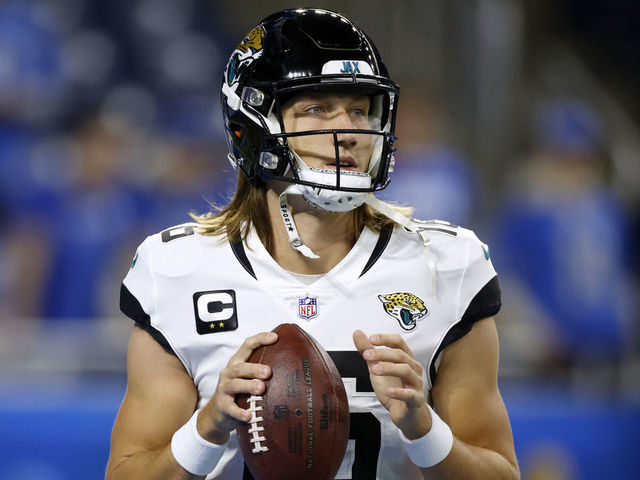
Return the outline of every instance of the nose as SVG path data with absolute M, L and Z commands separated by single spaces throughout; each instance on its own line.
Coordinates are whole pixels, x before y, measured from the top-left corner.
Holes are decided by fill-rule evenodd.
M 354 129 L 355 127 L 349 114 L 345 111 L 339 113 L 336 117 L 335 122 L 333 128 L 338 129 Z M 354 147 L 357 143 L 357 138 L 355 133 L 349 132 L 341 132 L 337 134 L 337 141 L 340 146 L 349 146 Z

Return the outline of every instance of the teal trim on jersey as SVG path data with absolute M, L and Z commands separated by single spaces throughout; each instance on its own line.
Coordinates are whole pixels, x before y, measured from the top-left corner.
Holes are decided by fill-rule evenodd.
M 139 252 L 136 252 L 136 253 L 131 263 L 130 269 L 131 268 L 132 270 L 135 266 L 137 262 L 139 254 Z

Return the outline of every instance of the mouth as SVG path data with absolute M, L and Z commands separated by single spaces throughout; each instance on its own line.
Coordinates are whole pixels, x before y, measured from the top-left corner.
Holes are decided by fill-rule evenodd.
M 341 171 L 357 171 L 357 163 L 355 159 L 351 157 L 341 157 L 339 166 Z M 326 166 L 329 169 L 333 169 L 333 170 L 337 169 L 337 162 L 327 163 Z

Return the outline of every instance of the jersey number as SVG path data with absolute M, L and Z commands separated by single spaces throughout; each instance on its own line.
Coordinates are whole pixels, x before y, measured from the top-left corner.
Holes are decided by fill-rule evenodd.
M 366 412 L 362 413 L 350 413 L 350 426 L 349 439 L 355 441 L 355 453 L 351 473 L 351 478 L 361 480 L 372 480 L 376 479 L 376 473 L 381 440 L 381 434 L 380 421 L 371 413 Z M 342 378 L 356 378 L 356 392 L 374 392 L 370 379 L 366 362 L 357 351 L 329 351 L 329 355 L 334 362 Z M 245 464 L 244 469 L 243 480 L 254 480 Z
M 173 240 L 194 234 L 194 230 L 193 226 L 182 226 L 178 227 L 174 227 L 161 232 L 161 238 L 163 243 L 167 243 Z
M 355 440 L 355 456 L 351 472 L 351 479 L 375 480 L 381 440 L 381 434 L 380 421 L 370 412 L 361 413 L 350 413 L 350 426 L 349 439 Z M 374 392 L 370 379 L 367 365 L 358 351 L 329 351 L 329 355 L 334 362 L 342 378 L 356 378 L 356 392 Z

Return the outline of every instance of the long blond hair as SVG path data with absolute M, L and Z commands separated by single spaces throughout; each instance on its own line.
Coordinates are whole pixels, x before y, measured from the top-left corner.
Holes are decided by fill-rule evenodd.
M 199 233 L 210 236 L 228 237 L 231 242 L 244 241 L 252 226 L 256 229 L 257 234 L 267 250 L 272 253 L 273 241 L 272 225 L 267 210 L 266 192 L 268 188 L 264 181 L 257 178 L 248 180 L 241 171 L 238 176 L 238 182 L 236 190 L 232 199 L 226 206 L 212 205 L 212 211 L 201 215 L 190 213 L 191 217 L 199 224 Z M 365 225 L 377 233 L 388 225 L 398 226 L 395 222 L 368 205 L 364 204 L 355 210 L 353 218 L 356 235 L 360 233 Z M 398 212 L 408 217 L 412 214 L 412 208 L 392 205 Z

